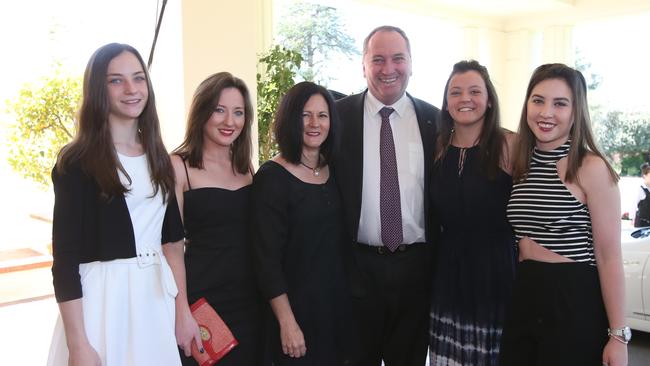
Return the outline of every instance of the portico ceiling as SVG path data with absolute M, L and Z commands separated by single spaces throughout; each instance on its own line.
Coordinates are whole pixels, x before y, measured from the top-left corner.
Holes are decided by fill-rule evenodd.
M 508 30 L 539 25 L 571 23 L 578 21 L 615 16 L 632 15 L 644 12 L 650 12 L 650 1 L 646 0 L 353 0 L 358 2 L 382 6 L 402 11 L 451 19 L 464 22 L 485 25 L 503 30 Z
M 500 17 L 506 15 L 513 16 L 532 13 L 542 11 L 551 11 L 555 10 L 560 11 L 568 9 L 575 6 L 576 0 L 537 0 L 533 1 L 519 0 L 419 0 L 403 0 L 401 1 L 395 1 L 392 3 L 405 5 L 420 8 L 440 8 L 458 11 L 468 12 Z

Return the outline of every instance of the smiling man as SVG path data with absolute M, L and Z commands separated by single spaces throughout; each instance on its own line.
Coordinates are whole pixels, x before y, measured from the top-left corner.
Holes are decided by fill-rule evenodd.
M 400 365 L 423 365 L 426 358 L 430 288 L 430 273 L 432 246 L 438 226 L 429 222 L 427 189 L 429 172 L 433 157 L 439 110 L 431 105 L 408 95 L 406 91 L 411 73 L 411 56 L 409 40 L 401 29 L 391 26 L 382 26 L 373 30 L 364 41 L 363 58 L 363 71 L 369 88 L 362 93 L 339 100 L 336 105 L 342 121 L 342 144 L 340 158 L 334 164 L 334 172 L 342 194 L 347 232 L 350 286 L 361 338 L 361 365 L 380 366 L 382 359 L 387 366 Z

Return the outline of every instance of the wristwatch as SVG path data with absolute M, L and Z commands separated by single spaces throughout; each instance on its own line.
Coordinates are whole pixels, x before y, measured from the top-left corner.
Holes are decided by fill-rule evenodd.
M 608 327 L 608 336 L 612 336 L 616 337 L 617 340 L 621 341 L 626 344 L 630 341 L 632 337 L 632 333 L 630 327 L 626 326 L 623 326 L 625 327 L 610 329 Z

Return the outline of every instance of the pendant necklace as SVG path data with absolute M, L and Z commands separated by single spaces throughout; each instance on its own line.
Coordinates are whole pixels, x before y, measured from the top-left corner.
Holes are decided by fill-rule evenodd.
M 458 173 L 458 177 L 461 177 L 464 169 L 464 166 L 466 158 L 467 151 L 475 146 L 479 144 L 479 140 L 480 136 L 474 142 L 471 146 L 467 147 L 458 147 L 459 149 Z M 453 139 L 455 131 L 455 128 L 452 126 L 450 137 L 450 144 L 453 144 Z
M 301 160 L 300 159 L 300 164 L 306 168 L 310 169 L 312 172 L 314 176 L 319 176 L 321 168 L 320 165 L 320 156 L 319 154 L 318 161 L 315 167 L 312 167 L 306 164 Z

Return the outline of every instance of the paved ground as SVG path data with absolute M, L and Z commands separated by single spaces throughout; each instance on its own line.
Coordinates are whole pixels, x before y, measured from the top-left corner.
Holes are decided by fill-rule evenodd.
M 34 366 L 46 364 L 50 341 L 58 312 L 58 308 L 53 297 L 47 299 L 0 307 L 0 323 L 2 327 L 0 333 L 0 342 L 3 350 L 0 354 L 0 365 L 12 366 L 17 365 Z
M 0 354 L 0 365 L 22 365 L 29 366 L 44 365 L 47 358 L 52 332 L 58 315 L 58 308 L 53 297 L 49 296 L 43 299 L 0 306 L 0 322 L 2 326 L 0 332 L 0 344 L 3 350 Z M 629 347 L 629 366 L 650 366 L 650 333 L 634 331 L 634 338 Z M 25 277 L 25 280 L 30 282 L 43 280 L 45 276 L 42 271 L 38 271 L 30 276 Z
M 0 264 L 0 351 L 0 365 L 6 366 L 21 365 L 44 365 L 46 361 L 52 332 L 58 313 L 58 308 L 52 295 L 51 274 L 49 266 L 24 271 L 2 272 Z M 46 254 L 51 235 L 51 225 L 39 218 L 47 218 L 51 215 L 52 193 L 36 190 L 33 186 L 10 171 L 3 160 L 0 164 L 0 174 L 3 178 L 0 188 L 9 193 L 3 200 L 3 208 L 0 212 L 0 222 L 5 230 L 0 247 L 0 254 L 27 248 Z M 650 366 L 650 333 L 634 332 L 634 339 L 630 345 L 630 366 Z M 622 196 L 629 196 L 633 191 L 634 180 L 625 181 L 621 188 Z M 627 203 L 632 198 L 625 198 L 622 202 Z

